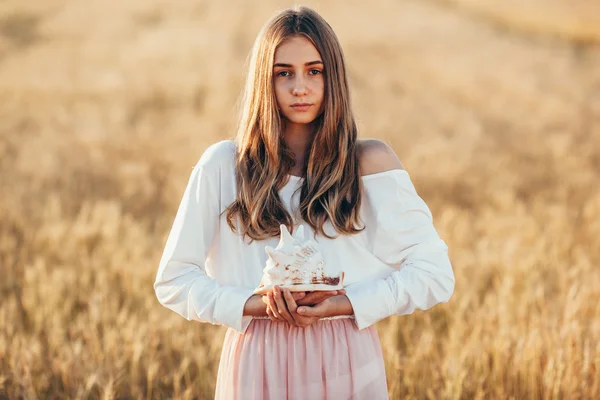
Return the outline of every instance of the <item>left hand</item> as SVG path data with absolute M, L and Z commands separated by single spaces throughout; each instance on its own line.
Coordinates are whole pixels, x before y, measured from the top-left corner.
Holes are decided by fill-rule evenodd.
M 298 307 L 296 311 L 300 315 L 308 317 L 316 317 L 321 318 L 348 315 L 353 315 L 354 311 L 351 303 L 344 291 L 343 293 L 327 299 L 315 305 Z

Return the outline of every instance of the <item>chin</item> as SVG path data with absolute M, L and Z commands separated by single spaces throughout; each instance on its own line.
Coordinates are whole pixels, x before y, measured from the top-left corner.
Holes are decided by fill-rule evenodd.
M 287 116 L 285 117 L 289 122 L 297 124 L 308 124 L 313 122 L 318 117 L 315 115 L 311 116 L 305 115 L 307 116 L 291 116 L 291 118 Z

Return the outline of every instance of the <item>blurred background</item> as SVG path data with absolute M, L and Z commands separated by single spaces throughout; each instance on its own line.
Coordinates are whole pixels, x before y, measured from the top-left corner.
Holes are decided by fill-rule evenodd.
M 377 324 L 384 350 L 391 399 L 600 399 L 600 2 L 583 0 L 397 0 L 343 1 L 304 1 L 323 15 L 337 32 L 347 58 L 354 105 L 362 137 L 380 138 L 394 147 L 420 194 L 433 211 L 435 227 L 449 246 L 457 281 L 455 293 L 450 302 L 413 315 L 389 318 Z M 245 76 L 245 61 L 258 30 L 274 11 L 294 5 L 289 1 L 125 0 L 120 2 L 59 0 L 28 1 L 2 0 L 0 12 L 0 399 L 116 398 L 212 399 L 224 327 L 189 322 L 158 304 L 152 288 L 158 262 L 191 169 L 208 144 L 234 136 L 238 98 Z

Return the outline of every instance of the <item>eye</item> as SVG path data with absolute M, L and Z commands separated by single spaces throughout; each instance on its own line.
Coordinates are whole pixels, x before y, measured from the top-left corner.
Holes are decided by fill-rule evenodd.
M 281 71 L 277 73 L 277 76 L 288 76 L 286 75 L 281 75 L 284 74 L 289 73 L 289 71 Z
M 317 69 L 314 69 L 310 70 L 310 72 L 312 75 L 316 75 L 321 73 L 321 71 Z

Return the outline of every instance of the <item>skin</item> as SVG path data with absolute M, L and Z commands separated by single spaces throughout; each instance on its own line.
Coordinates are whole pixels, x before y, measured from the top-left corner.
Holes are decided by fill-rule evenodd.
M 345 290 L 325 292 L 309 292 L 306 297 L 314 295 L 317 300 L 316 304 L 300 307 L 306 302 L 305 298 L 295 302 L 294 295 L 287 289 L 281 289 L 276 286 L 273 292 L 269 292 L 266 300 L 262 299 L 267 305 L 267 313 L 272 321 L 284 321 L 291 325 L 304 328 L 319 320 L 321 318 L 342 315 L 352 315 L 353 311 L 352 306 L 345 294 Z
M 278 107 L 285 124 L 283 135 L 285 142 L 294 154 L 296 163 L 290 172 L 294 175 L 301 176 L 305 165 L 307 152 L 315 134 L 315 119 L 322 114 L 325 82 L 323 61 L 320 54 L 311 42 L 304 36 L 299 35 L 287 39 L 277 48 L 274 58 L 273 83 Z M 261 316 L 267 315 L 274 322 L 284 322 L 297 327 L 307 327 L 322 318 L 340 315 L 352 315 L 354 312 L 345 290 L 332 291 L 294 292 L 277 287 L 266 295 L 254 295 L 249 298 L 244 309 L 244 315 Z M 296 103 L 310 103 L 308 110 L 298 110 L 292 106 Z
M 285 125 L 283 135 L 286 143 L 295 155 L 296 164 L 292 169 L 291 173 L 295 175 L 302 175 L 302 171 L 306 161 L 307 152 L 315 134 L 315 119 L 322 114 L 325 84 L 324 75 L 324 68 L 320 54 L 311 42 L 305 36 L 299 35 L 287 39 L 277 49 L 274 57 L 273 82 L 277 103 Z M 300 111 L 291 106 L 295 103 L 307 103 L 312 104 L 307 111 Z

